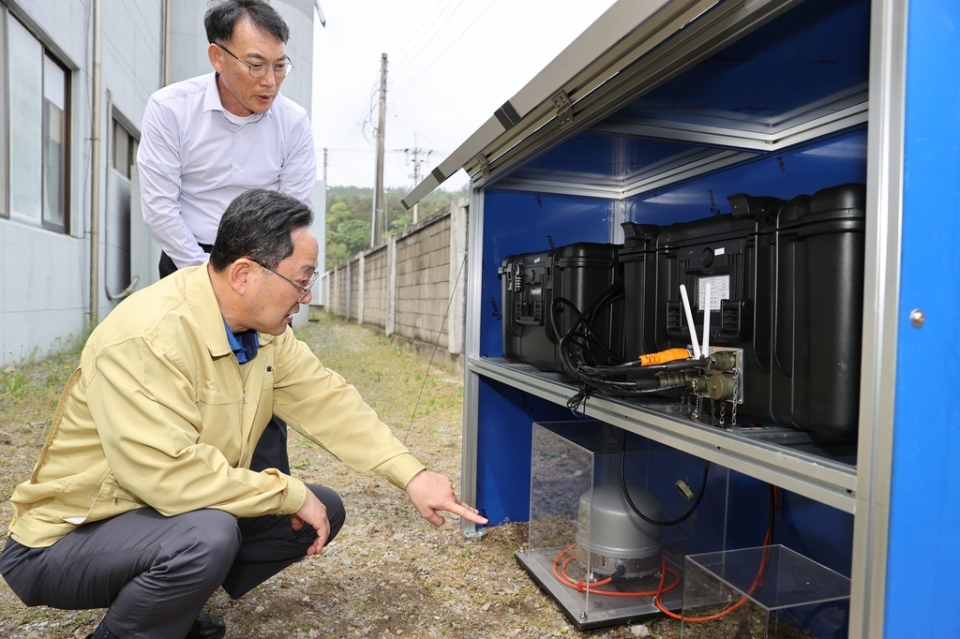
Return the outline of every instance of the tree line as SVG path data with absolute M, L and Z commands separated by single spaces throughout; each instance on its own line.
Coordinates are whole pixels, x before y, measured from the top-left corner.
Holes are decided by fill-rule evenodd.
M 371 225 L 374 189 L 348 186 L 328 187 L 326 195 L 326 257 L 325 268 L 329 270 L 344 263 L 352 256 L 371 247 Z M 406 210 L 400 201 L 408 192 L 403 187 L 385 190 L 385 211 L 386 217 L 385 232 L 376 245 L 384 243 L 390 235 L 401 234 L 412 222 L 412 210 Z M 462 189 L 453 192 L 437 189 L 421 200 L 418 207 L 418 219 L 422 220 L 444 208 L 456 199 L 467 195 L 469 189 L 466 184 Z

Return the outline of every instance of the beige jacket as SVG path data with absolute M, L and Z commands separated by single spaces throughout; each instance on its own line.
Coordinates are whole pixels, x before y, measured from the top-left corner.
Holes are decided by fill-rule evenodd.
M 81 363 L 63 391 L 45 444 L 30 480 L 18 486 L 10 499 L 14 512 L 9 534 L 21 544 L 31 547 L 49 546 L 81 524 L 106 519 L 147 505 L 168 516 L 204 508 L 220 509 L 239 517 L 296 513 L 305 501 L 304 483 L 272 469 L 257 473 L 248 469 L 256 442 L 274 413 L 292 429 L 319 444 L 358 471 L 373 471 L 401 488 L 424 467 L 391 433 L 353 387 L 323 365 L 289 328 L 281 337 L 260 334 L 261 348 L 253 361 L 240 366 L 232 352 L 205 265 L 181 270 L 124 301 L 93 331 L 82 353 Z

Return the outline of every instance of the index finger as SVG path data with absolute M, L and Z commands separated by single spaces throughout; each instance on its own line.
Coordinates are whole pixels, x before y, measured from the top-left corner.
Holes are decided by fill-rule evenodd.
M 458 515 L 467 520 L 480 525 L 484 525 L 488 523 L 488 519 L 480 515 L 477 509 L 467 505 L 458 499 L 452 508 L 447 508 L 448 512 Z

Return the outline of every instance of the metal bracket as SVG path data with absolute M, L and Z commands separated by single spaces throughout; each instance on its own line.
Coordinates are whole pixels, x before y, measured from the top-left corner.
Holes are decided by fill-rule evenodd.
M 481 171 L 482 176 L 485 178 L 489 177 L 490 173 L 490 165 L 488 160 L 484 154 L 478 154 L 477 158 Z
M 573 110 L 572 103 L 568 95 L 562 89 L 557 95 L 552 98 L 557 110 L 556 114 L 560 124 L 562 126 L 572 122 L 573 116 Z

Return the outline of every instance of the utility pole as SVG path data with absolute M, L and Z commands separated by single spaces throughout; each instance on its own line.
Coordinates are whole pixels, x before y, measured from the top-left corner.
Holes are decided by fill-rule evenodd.
M 420 181 L 420 163 L 419 152 L 420 150 L 417 145 L 416 136 L 415 137 L 415 146 L 413 150 L 414 164 L 414 186 L 419 185 Z M 418 207 L 419 203 L 416 203 L 413 208 L 412 224 L 417 224 L 418 220 Z
M 326 188 L 327 180 L 327 176 L 328 154 L 328 149 L 324 147 L 323 152 L 323 177 L 324 185 Z
M 415 136 L 415 145 L 413 149 L 403 149 L 408 155 L 412 153 L 413 159 L 413 182 L 416 187 L 420 182 L 420 166 L 422 162 L 421 155 L 425 153 L 428 158 L 432 151 L 428 150 L 420 149 L 417 144 L 416 135 Z M 412 224 L 416 224 L 418 221 L 418 204 L 413 205 Z
M 379 115 L 377 133 L 377 149 L 373 219 L 372 228 L 371 247 L 376 246 L 382 236 L 385 225 L 384 187 L 383 183 L 385 134 L 386 93 L 387 73 L 387 54 L 383 52 L 381 60 L 381 72 L 379 106 Z

